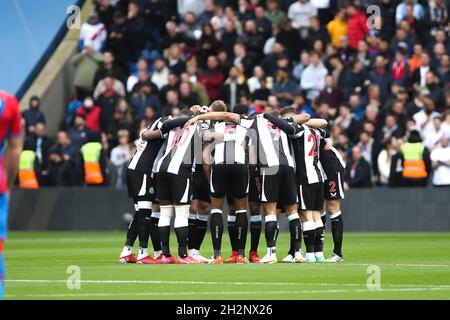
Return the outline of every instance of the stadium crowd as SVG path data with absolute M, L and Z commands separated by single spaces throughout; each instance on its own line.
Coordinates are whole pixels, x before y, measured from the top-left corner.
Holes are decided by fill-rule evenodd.
M 54 141 L 46 135 L 46 117 L 40 110 L 40 97 L 32 97 L 28 110 L 22 113 L 27 135 L 25 150 L 33 152 L 23 160 L 23 171 L 33 168 L 39 185 L 107 185 L 124 188 L 124 169 L 134 150 L 133 142 L 140 130 L 147 127 L 160 116 L 170 115 L 177 117 L 182 110 L 196 104 L 207 105 L 217 99 L 225 100 L 231 112 L 237 104 L 247 105 L 250 112 L 272 112 L 291 105 L 299 112 L 326 119 L 335 145 L 348 162 L 346 184 L 351 188 L 389 185 L 393 187 L 409 185 L 404 176 L 402 162 L 413 153 L 411 161 L 422 161 L 417 177 L 423 178 L 419 185 L 450 185 L 450 45 L 449 0 L 378 0 L 353 2 L 309 0 L 220 0 L 172 1 L 150 0 L 98 0 L 95 9 L 81 28 L 79 52 L 72 57 L 76 95 L 68 106 L 64 123 Z M 86 180 L 86 165 L 95 152 L 103 177 Z M 376 4 L 382 15 L 373 17 L 366 13 L 366 6 Z

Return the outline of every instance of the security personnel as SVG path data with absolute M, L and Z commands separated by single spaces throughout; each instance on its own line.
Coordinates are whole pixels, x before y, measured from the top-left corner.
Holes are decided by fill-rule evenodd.
M 428 176 L 431 171 L 431 166 L 430 153 L 423 143 L 419 132 L 415 130 L 411 130 L 408 141 L 401 146 L 401 151 L 403 158 L 403 175 L 405 186 L 424 187 L 427 185 Z
M 36 159 L 36 155 L 35 151 L 31 150 L 22 150 L 19 161 L 19 170 L 18 174 L 19 182 L 19 187 L 25 189 L 39 189 L 39 184 L 37 176 L 35 169 Z
M 105 169 L 105 160 L 102 143 L 101 144 L 99 134 L 92 134 L 88 142 L 82 146 L 81 151 L 83 157 L 84 163 L 84 170 L 85 184 L 89 186 L 93 186 L 104 185 L 106 180 Z

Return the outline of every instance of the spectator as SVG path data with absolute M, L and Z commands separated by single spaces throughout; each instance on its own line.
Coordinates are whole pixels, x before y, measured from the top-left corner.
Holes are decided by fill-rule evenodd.
M 406 17 L 407 6 L 412 6 L 413 10 L 413 14 L 415 18 L 419 20 L 423 18 L 425 13 L 423 8 L 421 4 L 417 3 L 417 1 L 415 0 L 404 0 L 397 6 L 396 11 L 395 18 L 397 25 Z
M 232 112 L 235 106 L 240 102 L 242 97 L 248 95 L 249 91 L 247 85 L 245 81 L 241 81 L 238 79 L 239 73 L 238 68 L 235 66 L 231 67 L 229 72 L 229 76 L 226 81 L 219 94 L 220 99 L 222 99 L 229 107 L 229 111 Z
M 92 42 L 88 41 L 85 41 L 83 51 L 75 55 L 71 59 L 71 63 L 74 67 L 74 78 L 73 83 L 76 89 L 78 98 L 82 100 L 87 96 L 91 95 L 94 89 L 94 82 L 96 73 L 99 66 L 102 60 L 102 56 L 100 53 L 93 51 L 92 46 Z
M 86 120 L 85 115 L 81 114 L 77 114 L 76 116 L 75 114 L 74 122 L 73 126 L 69 129 L 68 133 L 73 146 L 78 150 L 80 150 L 83 144 L 84 145 L 87 141 L 89 136 L 92 132 L 86 125 Z
M 49 151 L 49 164 L 48 169 L 47 180 L 46 184 L 49 186 L 72 186 L 76 185 L 73 165 L 71 162 L 66 160 L 63 156 L 60 150 L 56 147 L 52 147 Z
M 354 146 L 352 149 L 352 160 L 348 163 L 347 167 L 348 169 L 346 170 L 347 174 L 346 180 L 349 187 L 354 188 L 365 188 L 372 187 L 371 175 L 371 171 L 369 163 L 364 159 L 361 148 L 360 146 Z
M 168 80 L 169 70 L 165 63 L 165 61 L 161 58 L 156 58 L 154 61 L 154 71 L 151 77 L 151 82 L 155 84 L 157 86 L 158 90 L 161 90 L 164 86 L 168 84 Z
M 433 169 L 434 169 L 432 182 L 435 187 L 450 187 L 450 150 L 449 143 L 450 137 L 446 136 L 441 138 L 440 142 L 441 146 L 433 150 L 430 155 L 431 160 Z
M 161 105 L 157 95 L 153 93 L 152 87 L 149 82 L 144 82 L 141 86 L 138 93 L 133 94 L 129 101 L 131 107 L 134 111 L 134 117 L 138 122 L 143 117 L 145 108 L 148 106 L 152 106 L 158 116 L 161 114 Z
M 272 91 L 279 103 L 279 107 L 283 107 L 287 106 L 293 102 L 294 96 L 298 94 L 299 91 L 298 86 L 296 83 L 289 79 L 289 71 L 285 68 L 280 68 L 277 73 L 276 82 L 275 80 L 274 86 Z
M 427 181 L 432 169 L 429 150 L 425 146 L 418 131 L 414 130 L 411 131 L 407 142 L 401 146 L 401 151 L 403 158 L 403 179 L 406 186 L 411 187 L 424 187 L 427 185 Z
M 412 83 L 416 88 L 420 86 L 425 87 L 426 85 L 426 73 L 429 71 L 434 71 L 434 67 L 433 69 L 430 64 L 431 62 L 429 54 L 427 52 L 423 52 L 421 55 L 420 60 L 420 67 L 416 68 L 412 75 L 411 79 Z
M 116 59 L 120 66 L 127 66 L 128 61 L 130 61 L 134 53 L 134 46 L 133 42 L 134 38 L 128 24 L 127 19 L 124 15 L 120 10 L 116 10 L 113 15 L 113 23 L 108 31 L 107 49 L 111 51 L 114 55 Z
M 188 108 L 192 107 L 191 106 L 199 104 L 199 99 L 196 93 L 192 92 L 191 90 L 191 86 L 189 82 L 181 82 L 179 89 L 179 97 L 180 105 L 181 109 Z
M 77 110 L 77 114 L 79 114 L 85 117 L 86 121 L 86 126 L 92 131 L 96 132 L 100 132 L 101 130 L 100 119 L 101 110 L 99 106 L 95 105 L 94 101 L 91 96 L 87 96 L 84 100 L 82 106 Z
M 130 75 L 127 79 L 126 85 L 127 91 L 128 93 L 133 92 L 133 90 L 140 80 L 139 77 L 140 74 L 147 74 L 146 78 L 150 78 L 148 70 L 148 63 L 146 59 L 142 57 L 142 58 L 138 59 L 136 66 L 137 70 Z
M 21 115 L 25 122 L 25 131 L 26 135 L 29 135 L 35 132 L 37 123 L 46 123 L 46 119 L 44 114 L 40 109 L 40 98 L 37 96 L 32 96 L 30 99 L 29 103 L 29 107 L 27 110 L 23 111 Z
M 98 14 L 98 17 L 100 21 L 101 22 L 105 25 L 106 29 L 109 29 L 113 22 L 113 18 L 114 8 L 112 4 L 111 5 L 111 0 L 99 0 L 96 4 L 96 5 L 95 9 Z
M 284 25 L 286 20 L 286 16 L 285 12 L 279 9 L 277 0 L 268 0 L 267 3 L 267 11 L 265 12 L 265 16 L 271 23 L 273 28 L 277 27 L 281 29 Z
M 216 55 L 218 47 L 218 42 L 215 36 L 214 29 L 210 23 L 204 23 L 202 27 L 202 34 L 198 42 L 196 50 L 198 59 L 198 62 L 201 67 L 205 67 L 208 57 L 212 55 Z
M 369 74 L 369 78 L 371 82 L 378 85 L 380 89 L 380 102 L 383 103 L 386 101 L 389 95 L 389 90 L 391 83 L 392 78 L 390 74 L 386 70 L 386 61 L 384 57 L 379 54 L 375 59 L 374 65 L 374 69 Z
M 389 179 L 389 187 L 400 187 L 404 185 L 403 178 L 403 158 L 401 150 L 401 146 L 404 142 L 403 139 L 393 139 L 393 151 L 391 162 L 390 172 Z
M 111 176 L 110 178 L 111 186 L 118 189 L 123 188 L 126 184 L 125 174 L 126 166 L 131 157 L 131 149 L 129 144 L 129 140 L 130 136 L 128 130 L 120 130 L 117 135 L 118 137 L 119 145 L 115 147 L 111 150 L 110 163 L 110 168 Z
M 418 132 L 420 132 L 421 136 L 425 139 L 427 139 L 427 136 L 432 135 L 435 130 L 433 123 L 434 118 L 440 115 L 439 113 L 435 111 L 435 104 L 433 100 L 432 100 L 430 96 L 424 96 L 422 99 L 423 105 L 424 105 L 422 110 L 414 114 L 413 118 L 416 124 Z
M 35 171 L 37 175 L 39 181 L 39 185 L 44 185 L 45 183 L 43 176 L 45 176 L 48 168 L 48 163 L 49 151 L 52 145 L 52 140 L 48 137 L 45 123 L 38 122 L 35 127 L 34 133 L 30 135 L 26 138 L 24 144 L 28 147 L 23 150 L 30 150 L 35 153 L 36 161 Z
M 318 12 L 316 7 L 308 0 L 298 0 L 290 5 L 288 12 L 288 18 L 292 20 L 292 25 L 295 29 L 308 28 L 310 27 L 310 18 L 317 15 Z
M 325 88 L 325 79 L 328 72 L 322 63 L 320 54 L 317 52 L 313 52 L 310 57 L 310 64 L 305 69 L 302 74 L 301 81 L 301 89 L 307 91 L 307 99 L 312 100 L 319 96 L 320 92 Z
M 365 39 L 365 37 L 369 30 L 367 25 L 365 13 L 358 10 L 354 4 L 349 4 L 346 9 L 346 11 L 348 18 L 348 23 L 347 32 L 349 47 L 356 50 L 360 41 Z
M 391 175 L 392 161 L 392 157 L 394 153 L 391 139 L 390 141 L 389 139 L 383 146 L 381 151 L 378 155 L 377 160 L 377 165 L 379 176 L 379 181 L 380 185 L 385 186 L 387 186 L 389 182 L 389 179 Z
M 200 74 L 199 80 L 206 88 L 210 101 L 217 100 L 219 91 L 221 85 L 224 80 L 223 74 L 219 71 L 217 57 L 212 55 L 207 58 L 207 67 L 201 75 Z
M 93 51 L 98 52 L 102 52 L 104 48 L 107 35 L 106 28 L 104 24 L 99 20 L 99 16 L 97 12 L 93 11 L 89 16 L 87 21 L 83 24 L 80 30 L 80 50 L 83 50 L 86 43 L 91 43 Z
M 342 9 L 339 9 L 334 18 L 334 19 L 327 24 L 327 29 L 331 39 L 331 43 L 337 48 L 340 48 L 341 44 L 341 38 L 343 37 L 347 37 L 347 27 L 348 29 L 346 18 L 346 12 L 344 8 L 340 8 Z
M 192 83 L 191 78 L 187 72 L 186 72 L 181 75 L 181 78 L 182 82 L 186 82 L 190 83 L 190 90 L 197 95 L 198 99 L 200 105 L 209 105 L 209 99 L 208 94 L 204 85 L 195 81 L 193 82 Z
M 330 106 L 331 108 L 336 109 L 337 109 L 339 105 L 343 102 L 343 97 L 342 92 L 339 88 L 335 86 L 335 81 L 332 75 L 327 75 L 325 79 L 325 88 L 320 92 L 319 96 L 319 100 L 327 102 Z
M 109 51 L 105 51 L 103 54 L 103 62 L 99 66 L 96 72 L 94 79 L 94 86 L 97 86 L 98 83 L 108 75 L 110 75 L 114 78 L 124 83 L 125 77 L 122 69 L 115 63 L 115 59 L 113 53 Z
M 79 151 L 72 144 L 69 136 L 66 131 L 61 130 L 57 134 L 56 143 L 55 147 L 57 148 L 59 153 L 63 159 L 64 168 L 70 168 L 71 172 L 70 175 L 65 177 L 66 181 L 70 183 L 70 185 L 82 185 L 82 157 Z M 49 171 L 50 179 L 51 177 L 51 172 Z

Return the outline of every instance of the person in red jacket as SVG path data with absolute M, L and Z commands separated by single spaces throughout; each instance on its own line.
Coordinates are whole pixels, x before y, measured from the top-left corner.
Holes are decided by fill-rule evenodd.
M 354 49 L 358 49 L 358 44 L 360 41 L 365 39 L 365 37 L 369 30 L 367 23 L 367 19 L 365 13 L 357 9 L 354 4 L 349 4 L 347 7 L 348 22 L 347 23 L 347 33 L 349 46 Z
M 218 94 L 221 87 L 224 81 L 224 76 L 218 67 L 218 61 L 216 55 L 210 55 L 207 60 L 207 67 L 200 76 L 199 80 L 206 88 L 210 101 L 218 100 Z
M 91 96 L 87 96 L 83 102 L 83 105 L 77 110 L 77 114 L 79 114 L 85 117 L 86 121 L 85 126 L 86 124 L 86 127 L 95 132 L 99 132 L 101 131 L 100 120 L 100 115 L 101 111 L 100 107 L 96 106 Z

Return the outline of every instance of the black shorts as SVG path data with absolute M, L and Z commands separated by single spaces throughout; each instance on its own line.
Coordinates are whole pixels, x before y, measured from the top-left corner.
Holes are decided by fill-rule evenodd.
M 302 210 L 323 211 L 324 199 L 323 188 L 323 183 L 315 183 L 311 184 L 301 184 L 299 187 L 300 209 Z
M 248 198 L 248 202 L 255 202 L 259 203 L 260 202 L 261 188 L 261 176 L 257 173 L 251 173 L 249 179 L 249 187 Z
M 296 187 L 297 185 L 295 172 L 293 168 L 287 165 L 280 165 L 282 166 L 261 169 L 261 202 L 265 203 L 278 202 L 283 205 L 288 205 L 297 203 L 298 199 Z
M 344 199 L 345 195 L 344 194 L 343 180 L 344 176 L 343 172 L 337 172 L 331 175 L 327 175 L 327 179 L 324 183 L 324 198 L 327 200 L 335 200 Z
M 211 170 L 210 193 L 211 196 L 217 198 L 222 198 L 227 195 L 233 198 L 244 198 L 247 196 L 249 187 L 249 173 L 247 165 L 239 164 L 223 164 L 212 166 Z
M 209 190 L 209 183 L 205 174 L 203 170 L 197 169 L 196 170 L 193 174 L 192 185 L 193 183 L 193 197 L 191 197 L 195 200 L 198 200 L 210 203 Z
M 192 197 L 192 185 L 191 178 L 183 176 L 170 173 L 157 173 L 157 196 L 160 201 L 170 201 L 174 204 L 190 204 Z
M 128 193 L 129 198 L 139 198 L 144 201 L 156 202 L 156 192 L 155 187 L 156 181 L 151 176 L 151 174 L 147 174 L 133 170 L 127 169 L 126 174 L 127 185 Z

